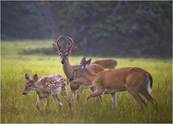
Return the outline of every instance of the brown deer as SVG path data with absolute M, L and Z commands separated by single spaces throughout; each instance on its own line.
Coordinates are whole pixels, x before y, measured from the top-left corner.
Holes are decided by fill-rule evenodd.
M 25 74 L 25 78 L 26 82 L 25 87 L 23 93 L 23 95 L 27 95 L 29 92 L 33 90 L 34 91 L 37 93 L 37 99 L 36 106 L 39 112 L 41 112 L 40 103 L 41 105 L 41 101 L 44 97 L 46 100 L 46 111 L 48 112 L 49 109 L 48 108 L 51 95 L 52 96 L 57 106 L 58 106 L 60 109 L 63 104 L 60 102 L 59 95 L 62 95 L 67 102 L 68 102 L 69 106 L 69 110 L 71 110 L 71 105 L 68 99 L 66 91 L 66 83 L 67 81 L 60 75 L 51 75 L 45 76 L 41 78 L 38 78 L 37 74 L 34 75 L 32 79 L 31 80 L 28 74 Z
M 55 42 L 53 43 L 53 47 L 56 51 L 59 56 L 60 56 L 62 65 L 63 65 L 63 69 L 65 74 L 68 79 L 68 83 L 72 76 L 72 73 L 74 69 L 79 67 L 79 65 L 71 65 L 69 61 L 69 56 L 73 48 L 74 42 L 72 38 L 68 36 L 64 39 L 69 40 L 68 45 L 67 43 L 66 49 L 62 49 L 62 47 L 61 47 L 59 42 L 61 38 L 63 38 L 62 36 L 59 36 Z M 85 85 L 81 85 L 75 84 L 70 83 L 71 90 L 73 91 L 73 100 L 75 100 L 79 95 L 84 87 L 83 86 Z M 86 68 L 89 68 L 93 70 L 95 72 L 93 73 L 97 73 L 104 70 L 104 69 L 101 65 L 95 64 L 91 64 Z M 115 63 L 109 63 L 114 65 L 108 66 L 111 67 L 115 67 Z M 99 61 L 101 61 L 100 59 Z M 84 81 L 83 83 L 85 83 Z
M 146 104 L 144 100 L 141 96 L 145 97 L 145 98 L 153 104 L 156 103 L 156 102 L 151 95 L 151 90 L 153 81 L 150 73 L 146 71 L 141 68 L 135 67 L 130 67 L 115 69 L 108 69 L 103 71 L 96 74 L 92 71 L 93 70 L 88 69 L 86 65 L 90 64 L 89 62 L 87 63 L 81 63 L 84 65 L 75 70 L 73 74 L 73 83 L 76 83 L 81 82 L 86 79 L 91 82 L 92 86 L 95 89 L 93 93 L 87 97 L 87 100 L 93 97 L 100 96 L 105 93 L 107 94 L 111 94 L 112 96 L 112 105 L 113 109 L 117 104 L 116 99 L 116 92 L 124 91 L 128 91 L 128 92 L 137 102 L 143 108 Z

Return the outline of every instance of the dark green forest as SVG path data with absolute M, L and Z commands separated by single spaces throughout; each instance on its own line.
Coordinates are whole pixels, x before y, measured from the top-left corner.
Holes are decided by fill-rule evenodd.
M 172 1 L 145 1 L 141 2 L 125 1 L 113 1 L 105 2 L 107 1 L 100 2 L 88 1 L 90 2 L 70 1 L 63 2 L 57 1 L 36 1 L 38 2 L 30 1 L 26 1 L 20 2 L 1 1 L 1 40 L 5 41 L 8 40 L 12 41 L 29 39 L 30 40 L 47 40 L 51 42 L 55 39 L 60 35 L 67 35 L 71 36 L 74 40 L 77 47 L 75 54 L 85 55 L 110 56 L 120 56 L 127 57 L 125 56 L 144 57 L 171 57 L 172 43 Z

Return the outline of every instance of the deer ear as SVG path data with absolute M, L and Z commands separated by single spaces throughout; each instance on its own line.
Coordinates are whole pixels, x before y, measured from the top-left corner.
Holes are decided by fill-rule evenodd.
M 80 64 L 81 64 L 85 63 L 86 59 L 86 57 L 83 57 L 80 62 Z
M 38 79 L 38 75 L 36 74 L 34 74 L 33 79 L 35 81 L 39 80 Z
M 83 68 L 86 68 L 89 64 L 90 66 L 91 60 L 92 59 L 87 59 L 89 60 L 85 60 L 82 65 L 83 65 Z
M 29 76 L 26 72 L 24 78 L 25 76 L 25 80 L 30 80 Z
M 81 63 L 82 62 L 86 61 L 86 57 L 84 57 L 81 59 Z
M 88 59 L 86 63 L 87 65 L 91 64 L 91 60 L 93 59 L 89 58 L 91 59 Z

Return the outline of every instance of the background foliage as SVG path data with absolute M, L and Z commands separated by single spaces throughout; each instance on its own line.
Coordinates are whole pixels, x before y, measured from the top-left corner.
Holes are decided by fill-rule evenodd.
M 171 40 L 172 36 L 172 1 L 147 1 L 143 2 L 121 1 L 96 2 L 92 1 L 88 2 L 68 1 L 64 2 L 52 1 L 1 1 L 1 73 L 1 123 L 32 123 L 37 122 L 41 123 L 60 122 L 66 123 L 71 122 L 75 123 L 79 122 L 83 123 L 87 122 L 98 123 L 108 122 L 129 123 L 141 122 L 146 123 L 172 123 L 172 63 L 171 54 L 172 44 Z M 74 40 L 77 48 L 73 54 L 81 56 L 70 57 L 70 64 L 79 64 L 81 57 L 87 55 L 94 60 L 109 58 L 115 59 L 119 62 L 117 68 L 131 66 L 135 66 L 140 67 L 150 72 L 153 77 L 153 87 L 152 94 L 158 103 L 158 110 L 150 104 L 142 111 L 132 97 L 126 92 L 118 93 L 118 107 L 112 111 L 111 106 L 111 95 L 103 95 L 103 102 L 98 103 L 93 99 L 86 104 L 86 97 L 92 92 L 85 90 L 81 96 L 79 102 L 73 105 L 73 114 L 68 116 L 63 116 L 67 114 L 67 105 L 64 101 L 63 111 L 59 111 L 53 102 L 50 103 L 50 112 L 40 114 L 35 108 L 36 94 L 32 93 L 27 96 L 22 96 L 22 94 L 25 82 L 23 77 L 25 73 L 32 75 L 36 73 L 40 76 L 54 74 L 60 74 L 65 76 L 60 61 L 59 56 L 55 55 L 52 49 L 52 42 L 60 35 L 70 35 Z M 66 87 L 70 98 L 71 92 L 69 86 Z M 157 57 L 170 57 L 168 58 L 155 58 Z M 108 56 L 106 57 L 96 57 L 98 56 Z
M 149 1 L 141 2 L 120 1 L 98 2 L 77 2 L 71 1 L 67 2 L 49 1 L 51 2 L 44 1 L 34 2 L 30 1 L 16 2 L 7 1 L 9 2 L 1 1 L 1 24 L 2 28 L 1 37 L 4 40 L 31 39 L 54 39 L 60 35 L 60 34 L 72 36 L 75 42 L 78 47 L 75 54 L 86 55 L 118 56 L 131 56 L 170 57 L 172 44 L 171 45 L 172 31 L 172 1 L 155 1 L 147 2 Z M 45 51 L 50 51 L 50 48 L 42 50 Z

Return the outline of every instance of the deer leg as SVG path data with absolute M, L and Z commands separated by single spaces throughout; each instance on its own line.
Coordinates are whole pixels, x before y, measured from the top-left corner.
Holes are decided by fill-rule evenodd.
M 140 106 L 141 108 L 145 108 L 143 107 L 147 104 L 145 102 L 137 92 L 132 91 L 128 91 L 130 95 L 131 94 L 133 97 L 137 102 Z
M 65 91 L 64 90 L 61 94 L 65 100 L 68 104 L 68 108 L 69 106 L 68 111 L 69 112 L 71 113 L 72 112 L 72 108 L 71 110 L 72 106 L 71 102 L 67 95 L 67 92 Z
M 102 95 L 104 91 L 104 89 L 97 89 L 93 92 L 95 93 L 93 93 L 87 97 L 87 102 L 90 98 Z
M 116 92 L 112 92 L 114 93 L 111 93 L 112 99 L 112 108 L 115 108 L 117 105 L 117 99 Z
M 74 90 L 76 91 L 73 91 L 72 100 L 74 104 L 78 99 L 79 101 L 79 94 L 80 94 L 78 90 Z
M 58 108 L 58 105 L 57 100 L 55 95 L 52 95 L 53 98 L 55 103 L 57 106 Z
M 76 91 L 73 91 L 72 100 L 74 104 L 76 101 L 77 94 Z
M 101 101 L 102 103 L 102 96 L 98 96 L 96 99 L 98 100 L 96 101 Z M 95 89 L 94 87 L 90 87 L 90 89 L 93 93 Z
M 72 99 L 74 103 L 77 101 L 79 101 L 79 97 L 82 90 L 83 89 L 78 89 L 74 91 L 73 94 Z
M 53 95 L 54 100 L 57 106 L 57 107 L 61 109 L 61 108 L 63 104 L 61 103 L 59 98 L 58 95 Z
M 61 102 L 57 94 L 56 97 L 56 98 L 60 107 L 62 107 L 63 104 Z
M 147 90 L 142 90 L 140 93 L 149 101 L 154 105 L 154 104 L 157 105 L 156 99 L 155 101 L 153 98 Z
M 49 104 L 50 100 L 49 95 L 46 99 L 46 112 L 50 111 L 49 110 Z
M 97 98 L 97 102 L 98 101 L 102 102 L 102 96 L 97 96 L 96 100 Z
M 83 89 L 82 90 L 81 88 L 77 90 L 76 93 L 76 98 L 79 103 L 79 100 L 81 93 Z
M 41 96 L 40 98 L 37 94 L 37 98 L 36 107 L 39 112 L 41 112 Z

